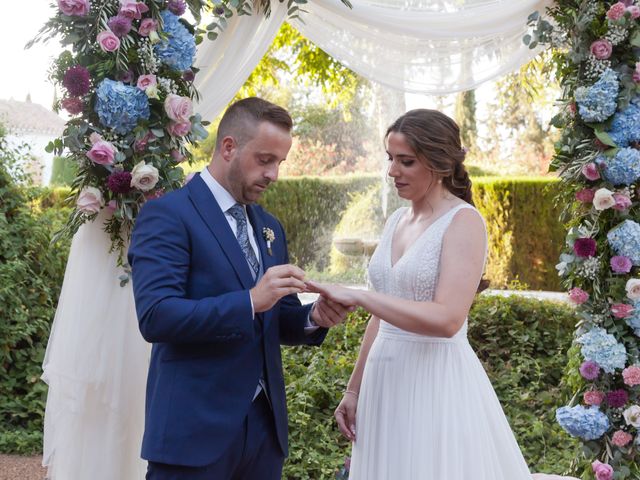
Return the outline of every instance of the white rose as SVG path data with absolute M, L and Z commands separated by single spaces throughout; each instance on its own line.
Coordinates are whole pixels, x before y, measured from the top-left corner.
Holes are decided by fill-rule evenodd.
M 145 94 L 146 94 L 148 98 L 157 99 L 159 99 L 159 93 L 158 86 L 156 85 L 149 85 L 145 90 Z
M 131 187 L 137 188 L 142 191 L 148 191 L 154 188 L 158 181 L 159 177 L 158 171 L 154 166 L 145 164 L 146 162 L 142 161 L 135 165 L 132 171 Z
M 627 281 L 626 286 L 627 297 L 632 300 L 640 300 L 640 279 L 632 278 Z
M 89 214 L 95 214 L 100 210 L 104 203 L 103 197 L 101 192 L 98 188 L 92 187 L 84 187 L 80 193 L 76 204 L 79 211 Z
M 633 426 L 637 428 L 640 427 L 640 406 L 636 405 L 632 405 L 626 409 L 623 413 L 623 415 L 627 424 Z
M 613 207 L 616 203 L 613 192 L 605 188 L 599 188 L 595 193 L 593 201 L 593 204 L 596 210 L 604 210 Z

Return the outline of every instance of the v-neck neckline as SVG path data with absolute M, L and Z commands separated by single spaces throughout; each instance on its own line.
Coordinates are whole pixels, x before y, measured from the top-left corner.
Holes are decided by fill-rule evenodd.
M 397 227 L 403 214 L 399 215 L 391 233 L 389 253 L 389 264 L 392 270 L 399 264 L 430 229 L 442 219 L 458 208 L 466 204 L 461 203 L 451 208 L 437 218 L 425 228 L 411 244 L 395 262 L 393 262 L 393 247 L 395 235 L 397 231 Z M 403 213 L 411 207 L 407 207 Z

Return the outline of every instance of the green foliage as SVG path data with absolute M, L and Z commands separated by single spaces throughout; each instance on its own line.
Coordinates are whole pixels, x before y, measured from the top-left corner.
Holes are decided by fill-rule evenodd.
M 60 228 L 69 213 L 69 209 L 42 209 L 41 190 L 19 188 L 8 174 L 4 164 L 0 164 L 0 278 L 0 400 L 0 450 L 21 453 L 33 453 L 40 447 L 46 387 L 40 380 L 42 362 L 51 322 L 62 281 L 69 244 L 63 241 L 54 248 L 50 248 L 51 232 Z
M 569 347 L 576 318 L 568 307 L 554 303 L 513 297 L 481 296 L 476 299 L 469 317 L 469 339 L 488 373 L 528 463 L 532 471 L 566 471 L 576 452 L 576 443 L 569 439 L 553 421 L 555 409 L 564 400 L 559 385 L 566 361 L 566 351 Z M 313 349 L 303 347 L 287 348 L 282 351 L 287 385 L 290 431 L 290 455 L 285 466 L 283 479 L 292 480 L 315 479 L 333 479 L 351 451 L 347 442 L 339 433 L 333 418 L 333 411 L 339 402 L 354 364 L 368 316 L 361 310 L 354 313 L 346 324 L 330 331 L 322 347 Z
M 476 121 L 476 99 L 474 90 L 461 92 L 456 96 L 455 113 L 455 118 L 460 128 L 461 144 L 466 148 L 473 152 L 476 148 L 478 135 Z
M 53 161 L 52 171 L 50 181 L 51 186 L 71 186 L 77 174 L 77 165 L 72 160 L 65 157 L 56 156 Z

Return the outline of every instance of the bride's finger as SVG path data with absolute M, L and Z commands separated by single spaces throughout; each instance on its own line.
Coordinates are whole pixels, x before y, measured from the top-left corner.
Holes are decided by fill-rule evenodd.
M 352 440 L 352 435 L 347 425 L 345 417 L 345 413 L 342 409 L 338 408 L 334 414 L 339 430 L 347 439 Z

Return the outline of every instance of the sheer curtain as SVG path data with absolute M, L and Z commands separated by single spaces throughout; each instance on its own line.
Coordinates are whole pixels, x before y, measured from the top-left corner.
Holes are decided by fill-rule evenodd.
M 290 23 L 314 43 L 347 66 L 367 79 L 404 92 L 431 94 L 443 94 L 472 89 L 485 82 L 517 68 L 536 54 L 521 42 L 526 30 L 527 15 L 537 10 L 543 12 L 552 0 L 353 0 L 353 9 L 348 9 L 338 0 L 314 0 L 303 7 L 307 11 Z M 250 23 L 246 17 L 236 18 L 217 41 L 201 46 L 196 62 L 202 70 L 196 81 L 204 99 L 197 108 L 205 118 L 212 119 L 230 101 L 268 48 L 285 16 L 285 5 L 277 3 L 270 18 L 265 20 L 259 15 L 252 16 Z M 242 31 L 236 26 L 243 22 Z M 227 57 L 224 63 L 218 60 Z

